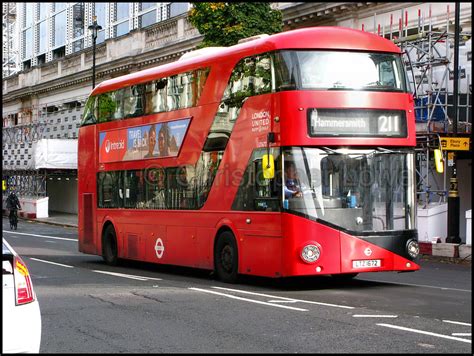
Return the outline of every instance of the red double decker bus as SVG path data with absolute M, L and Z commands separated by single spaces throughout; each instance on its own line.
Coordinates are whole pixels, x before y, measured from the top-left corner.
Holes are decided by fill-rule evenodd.
M 419 252 L 415 222 L 416 213 L 414 148 L 416 144 L 413 98 L 409 91 L 399 48 L 389 41 L 373 34 L 347 28 L 319 27 L 290 31 L 259 38 L 230 47 L 188 56 L 175 62 L 102 82 L 92 92 L 85 108 L 79 133 L 78 175 L 79 179 L 79 250 L 84 253 L 100 255 L 113 266 L 120 258 L 214 270 L 221 281 L 234 282 L 239 274 L 273 277 L 331 275 L 351 278 L 361 272 L 390 271 L 413 271 L 419 269 L 416 259 Z

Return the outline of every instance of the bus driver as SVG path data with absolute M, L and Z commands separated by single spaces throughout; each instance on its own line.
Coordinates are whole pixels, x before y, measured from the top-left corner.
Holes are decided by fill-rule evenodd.
M 284 189 L 285 193 L 285 199 L 296 197 L 302 197 L 303 193 L 302 192 L 302 187 L 299 180 L 296 168 L 294 162 L 285 162 L 285 185 Z

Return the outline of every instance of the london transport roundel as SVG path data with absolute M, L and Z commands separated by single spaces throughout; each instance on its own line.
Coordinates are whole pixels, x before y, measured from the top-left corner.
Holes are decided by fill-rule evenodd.
M 157 258 L 161 259 L 163 255 L 164 251 L 165 250 L 163 240 L 162 242 L 161 238 L 157 238 L 155 246 L 155 250 Z

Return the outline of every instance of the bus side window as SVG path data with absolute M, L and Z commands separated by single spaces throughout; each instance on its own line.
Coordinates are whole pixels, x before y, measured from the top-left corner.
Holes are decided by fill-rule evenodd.
M 168 178 L 169 209 L 192 209 L 196 207 L 195 191 L 194 187 L 195 183 L 195 170 L 193 166 L 179 166 L 166 169 L 169 171 Z
M 257 56 L 256 60 L 254 76 L 254 87 L 255 91 L 254 94 L 256 95 L 268 93 L 271 91 L 271 66 L 270 57 L 267 53 L 263 55 Z
M 297 89 L 296 77 L 298 77 L 297 68 L 297 61 L 293 58 L 295 54 L 290 51 L 280 51 L 275 53 L 274 57 L 275 79 L 276 91 L 293 90 Z
M 124 119 L 125 118 L 132 117 L 135 107 L 136 102 L 136 98 L 134 95 L 133 91 L 133 87 L 127 87 L 121 90 L 123 94 L 122 98 L 123 108 L 122 114 Z
M 196 204 L 198 208 L 202 207 L 206 201 L 210 191 L 220 163 L 221 159 L 222 159 L 223 151 L 213 151 L 209 152 L 202 152 L 200 157 L 197 163 L 195 171 L 195 177 L 194 184 Z
M 123 193 L 123 184 L 121 184 L 122 180 L 121 181 L 122 172 L 118 171 L 112 171 L 108 172 L 99 172 L 97 181 L 98 189 L 98 208 L 118 208 L 122 207 Z
M 115 95 L 111 92 L 99 95 L 98 100 L 98 122 L 100 123 L 110 121 L 113 117 L 116 110 L 117 104 L 115 100 Z
M 97 106 L 96 104 L 97 100 L 97 96 L 91 96 L 87 101 L 85 107 L 81 123 L 81 126 L 91 124 L 95 124 L 97 121 Z
M 135 171 L 126 171 L 124 175 L 124 208 L 139 208 L 143 207 L 144 197 L 142 172 L 137 170 Z
M 180 90 L 181 88 L 178 82 L 179 78 L 178 74 L 173 76 L 169 77 L 168 83 L 167 100 L 167 104 L 168 110 L 176 110 L 180 108 Z
M 197 106 L 199 100 L 203 91 L 207 78 L 209 74 L 209 68 L 204 68 L 206 69 L 201 69 L 193 72 L 193 84 L 192 82 L 193 90 L 193 99 L 192 106 Z
M 277 171 L 274 178 L 270 179 L 263 178 L 262 156 L 266 153 L 266 149 L 257 149 L 253 153 L 246 170 L 243 175 L 240 185 L 232 206 L 232 210 L 255 211 L 280 211 L 281 177 L 281 161 L 279 153 L 276 149 L 272 149 L 272 153 L 276 158 Z
M 145 84 L 138 84 L 140 85 L 135 85 L 131 87 L 130 96 L 124 99 L 124 117 L 135 117 L 144 115 L 145 109 Z

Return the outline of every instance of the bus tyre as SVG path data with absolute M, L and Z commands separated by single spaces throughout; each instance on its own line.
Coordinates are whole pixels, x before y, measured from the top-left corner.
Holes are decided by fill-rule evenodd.
M 225 231 L 219 235 L 215 246 L 214 255 L 215 271 L 218 278 L 222 281 L 226 283 L 232 283 L 236 282 L 238 274 L 238 251 L 235 239 L 233 235 L 230 231 Z
M 105 262 L 109 265 L 113 266 L 117 265 L 118 261 L 118 254 L 116 234 L 113 226 L 110 223 L 107 227 L 104 232 L 102 242 L 102 256 Z

